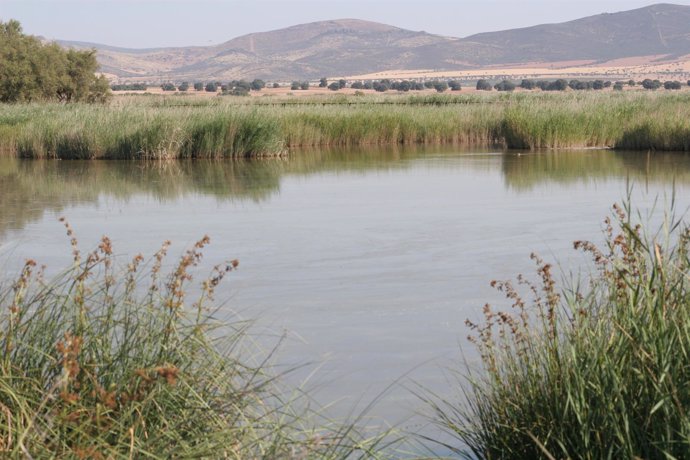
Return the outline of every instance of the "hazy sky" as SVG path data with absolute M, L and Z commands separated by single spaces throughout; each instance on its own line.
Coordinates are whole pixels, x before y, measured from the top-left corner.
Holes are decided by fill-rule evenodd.
M 0 20 L 17 19 L 22 23 L 25 32 L 53 39 L 79 40 L 133 48 L 217 44 L 247 33 L 271 30 L 302 23 L 335 18 L 357 18 L 381 22 L 413 30 L 424 30 L 431 33 L 462 37 L 480 32 L 528 26 L 541 23 L 560 22 L 595 14 L 631 9 L 660 2 L 639 0 L 480 0 L 462 1 L 434 0 L 336 0 L 308 1 L 250 0 L 236 1 L 206 0 L 0 0 Z M 680 0 L 673 3 L 690 5 L 690 0 Z

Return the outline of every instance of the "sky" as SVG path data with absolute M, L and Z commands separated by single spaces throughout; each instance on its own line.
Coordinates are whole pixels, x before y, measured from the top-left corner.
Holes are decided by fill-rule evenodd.
M 166 0 L 0 0 L 0 20 L 18 19 L 27 33 L 53 39 L 83 41 L 132 48 L 143 48 L 218 44 L 244 34 L 278 29 L 297 24 L 330 19 L 354 18 L 380 22 L 407 29 L 457 37 L 465 37 L 477 33 L 529 26 L 544 23 L 562 22 L 600 13 L 627 10 L 657 3 L 661 1 L 629 0 L 475 0 L 468 1 L 430 0 L 301 0 L 297 1 L 283 0 Z M 676 4 L 690 5 L 690 0 L 675 0 Z

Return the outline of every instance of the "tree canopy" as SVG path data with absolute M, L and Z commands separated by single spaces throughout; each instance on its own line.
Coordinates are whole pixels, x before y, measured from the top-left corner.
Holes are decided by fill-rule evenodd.
M 65 50 L 55 43 L 45 44 L 35 37 L 23 34 L 20 23 L 14 19 L 4 23 L 0 21 L 0 102 L 24 102 L 40 100 L 51 100 L 65 102 L 104 102 L 110 97 L 109 83 L 104 76 L 95 76 L 98 66 L 94 50 L 85 51 Z

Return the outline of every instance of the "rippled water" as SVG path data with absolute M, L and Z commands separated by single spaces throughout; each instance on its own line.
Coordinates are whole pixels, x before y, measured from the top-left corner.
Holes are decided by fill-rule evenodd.
M 65 215 L 76 230 L 83 249 L 94 248 L 102 234 L 110 236 L 118 253 L 128 257 L 140 252 L 151 255 L 166 238 L 174 242 L 172 253 L 177 255 L 205 233 L 213 239 L 205 260 L 208 266 L 236 257 L 242 263 L 217 297 L 227 300 L 223 311 L 255 319 L 257 339 L 269 347 L 285 332 L 287 337 L 279 351 L 279 362 L 286 364 L 315 363 L 287 376 L 296 383 L 313 373 L 309 384 L 320 402 L 338 401 L 331 413 L 344 415 L 356 402 L 367 402 L 396 380 L 402 383 L 388 390 L 371 412 L 394 423 L 410 416 L 420 405 L 407 388 L 419 384 L 445 394 L 451 394 L 444 367 L 459 364 L 463 352 L 471 363 L 474 353 L 466 338 L 465 318 L 480 318 L 483 303 L 502 301 L 489 287 L 490 280 L 532 272 L 531 251 L 558 262 L 564 273 L 586 267 L 584 258 L 571 249 L 573 239 L 600 239 L 601 223 L 613 203 L 622 199 L 631 183 L 635 205 L 645 214 L 657 198 L 662 209 L 675 187 L 680 211 L 690 204 L 690 157 L 684 154 L 595 151 L 537 153 L 462 152 L 428 148 L 369 151 L 300 151 L 283 160 L 169 163 L 30 161 L 0 158 L 0 267 L 6 280 L 30 256 L 58 271 L 70 262 L 70 247 L 57 218 Z

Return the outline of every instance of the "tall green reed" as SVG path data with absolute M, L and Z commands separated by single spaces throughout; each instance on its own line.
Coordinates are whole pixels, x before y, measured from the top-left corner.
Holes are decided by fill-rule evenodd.
M 436 396 L 425 397 L 435 412 L 435 422 L 457 442 L 443 442 L 455 452 L 470 458 L 580 458 L 584 459 L 621 458 L 667 459 L 688 457 L 690 450 L 690 277 L 690 228 L 671 213 L 660 230 L 652 232 L 634 217 L 629 201 L 624 207 L 614 206 L 613 216 L 605 220 L 605 244 L 601 248 L 588 241 L 576 241 L 573 246 L 591 256 L 595 271 L 586 283 L 575 282 L 563 289 L 557 287 L 551 265 L 532 255 L 537 265 L 537 283 L 521 276 L 516 280 L 491 283 L 510 301 L 507 308 L 484 307 L 484 322 L 468 322 L 483 365 L 480 372 L 471 371 L 464 391 L 465 402 Z
M 210 101 L 185 98 L 127 98 L 107 106 L 36 104 L 0 107 L 0 142 L 10 146 L 19 156 L 35 158 L 116 158 L 245 157 L 283 154 L 289 147 L 441 143 L 472 145 L 503 145 L 509 148 L 533 149 L 552 148 L 611 147 L 641 150 L 688 150 L 688 133 L 690 129 L 690 97 L 686 94 L 610 93 L 583 93 L 480 95 L 390 96 L 282 99 L 214 100 Z
M 166 262 L 170 244 L 166 241 L 148 262 L 138 254 L 121 267 L 109 239 L 104 236 L 95 250 L 82 254 L 71 226 L 65 223 L 72 248 L 73 266 L 52 282 L 44 280 L 43 271 L 34 260 L 27 261 L 15 281 L 0 290 L 0 455 L 14 458 L 337 458 L 382 457 L 383 436 L 365 437 L 354 424 L 332 422 L 311 411 L 285 391 L 271 367 L 271 352 L 258 360 L 252 358 L 256 351 L 247 334 L 248 322 L 221 322 L 214 297 L 217 286 L 239 265 L 235 259 L 215 267 L 195 291 L 191 282 L 196 275 L 209 237 L 202 238 L 173 263 Z

